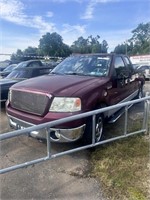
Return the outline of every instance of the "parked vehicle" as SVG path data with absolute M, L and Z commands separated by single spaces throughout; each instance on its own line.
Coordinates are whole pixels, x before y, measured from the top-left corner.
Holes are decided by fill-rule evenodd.
M 128 101 L 134 98 L 141 98 L 143 93 L 144 79 L 138 75 L 135 71 L 129 58 L 125 55 L 109 54 L 77 54 L 69 57 L 64 60 L 54 68 L 50 74 L 38 78 L 32 79 L 32 81 L 27 80 L 20 83 L 18 83 L 11 87 L 9 95 L 9 99 L 6 106 L 6 109 L 9 121 L 11 127 L 16 128 L 22 128 L 55 120 L 105 107 Z M 51 128 L 50 137 L 51 141 L 58 142 L 72 142 L 81 139 L 86 143 L 91 143 L 92 139 L 92 118 L 88 117 Z M 95 142 L 100 142 L 103 131 L 104 122 L 109 121 L 113 122 L 118 119 L 121 114 L 122 110 L 110 110 L 110 111 L 96 116 L 95 135 Z M 31 136 L 37 138 L 46 138 L 46 130 L 41 130 L 39 131 L 35 131 L 30 133 Z
M 18 64 L 16 68 L 20 68 L 33 67 L 39 67 L 43 66 L 42 62 L 39 60 L 27 60 L 29 61 L 24 61 Z
M 8 96 L 8 92 L 10 87 L 16 83 L 17 83 L 26 79 L 27 79 L 39 76 L 46 74 L 50 73 L 49 72 L 50 67 L 49 69 L 49 67 L 38 67 L 40 68 L 34 67 L 30 67 L 26 68 L 17 68 L 12 71 L 8 76 L 2 79 L 0 79 L 1 96 L 0 101 L 1 102 L 3 102 L 7 100 Z
M 146 80 L 150 80 L 150 66 L 148 65 L 141 65 L 137 67 L 137 70 L 142 73 L 144 77 Z
M 16 64 L 12 64 L 8 66 L 1 72 L 0 71 L 0 76 L 3 78 L 7 76 L 8 74 L 12 72 L 13 68 L 14 70 L 17 65 L 18 64 Z
M 8 60 L 4 61 L 0 61 L 0 72 L 2 72 L 6 67 L 10 65 L 10 61 Z
M 133 68 L 136 70 L 139 66 L 139 64 L 132 64 Z
M 50 67 L 50 71 L 55 68 L 53 67 L 56 67 L 57 64 L 58 63 L 52 60 L 50 61 L 42 61 L 43 65 L 46 66 Z

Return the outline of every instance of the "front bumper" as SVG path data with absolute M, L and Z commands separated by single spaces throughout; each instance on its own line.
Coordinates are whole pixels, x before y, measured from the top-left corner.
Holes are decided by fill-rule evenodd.
M 42 139 L 46 139 L 47 137 L 47 131 L 51 131 L 50 132 L 50 140 L 53 142 L 73 142 L 79 140 L 83 135 L 85 128 L 85 124 L 82 124 L 84 125 L 74 128 L 63 129 L 57 128 L 49 128 L 49 130 L 47 128 L 39 130 L 40 131 L 33 131 L 29 133 L 30 136 L 35 138 Z M 17 129 L 23 129 L 31 126 L 35 126 L 35 124 L 32 124 L 19 119 L 8 115 L 9 124 L 12 128 Z

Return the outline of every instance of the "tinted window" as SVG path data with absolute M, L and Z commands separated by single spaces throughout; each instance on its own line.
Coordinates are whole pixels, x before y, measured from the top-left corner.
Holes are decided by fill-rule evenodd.
M 44 69 L 40 68 L 36 68 L 32 69 L 33 73 L 32 72 L 32 77 L 41 76 L 42 75 L 49 74 L 49 70 L 51 69 L 47 68 L 42 68 Z
M 128 57 L 124 57 L 125 61 L 126 61 L 127 65 L 131 65 L 130 61 L 129 61 Z
M 26 62 L 22 62 L 18 64 L 16 68 L 22 68 L 26 67 L 27 63 Z
M 39 72 L 39 77 L 41 75 L 48 74 L 50 69 L 49 68 L 47 69 L 40 69 Z
M 30 67 L 40 67 L 41 65 L 41 63 L 39 62 L 34 61 L 36 62 L 32 62 L 27 66 Z
M 125 65 L 121 57 L 117 57 L 116 56 L 114 65 L 115 69 L 121 68 L 126 66 Z
M 121 78 L 125 78 L 129 77 L 130 73 L 130 70 L 126 67 L 124 62 L 123 61 L 122 57 L 119 57 L 119 56 L 115 58 L 114 67 L 115 67 L 116 75 Z
M 124 57 L 125 61 L 130 72 L 132 74 L 134 70 L 133 66 L 130 61 L 128 57 Z

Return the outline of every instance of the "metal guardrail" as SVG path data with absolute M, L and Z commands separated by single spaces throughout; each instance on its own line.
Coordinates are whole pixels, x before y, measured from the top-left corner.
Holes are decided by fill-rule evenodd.
M 150 96 L 148 96 L 143 98 L 126 102 L 96 110 L 76 115 L 53 121 L 23 129 L 6 133 L 0 135 L 0 141 L 1 141 L 18 136 L 27 134 L 33 131 L 35 131 L 46 128 L 47 130 L 57 125 L 68 122 L 87 117 L 92 116 L 92 127 L 93 125 L 92 132 L 92 142 L 91 144 L 64 151 L 59 153 L 53 154 L 51 154 L 51 146 L 50 135 L 50 131 L 47 131 L 47 156 L 33 160 L 23 163 L 6 168 L 4 168 L 0 170 L 0 174 L 2 174 L 8 172 L 31 165 L 45 161 L 59 157 L 68 154 L 72 153 L 89 148 L 93 147 L 120 139 L 128 137 L 136 134 L 143 133 L 148 133 L 148 122 L 150 110 Z M 123 135 L 111 138 L 95 143 L 95 119 L 97 114 L 105 112 L 114 109 L 118 108 L 122 108 L 123 106 L 125 109 L 125 113 L 124 130 Z M 143 110 L 144 115 L 143 120 L 142 127 L 140 130 L 133 132 L 129 133 L 127 132 L 128 118 L 128 110 L 131 105 L 134 104 L 142 102 L 143 100 L 144 102 L 144 112 Z

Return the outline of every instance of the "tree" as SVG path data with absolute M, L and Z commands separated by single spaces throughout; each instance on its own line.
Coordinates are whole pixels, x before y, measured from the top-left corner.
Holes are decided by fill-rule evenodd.
M 72 52 L 69 46 L 63 43 L 60 54 L 61 57 L 65 57 L 69 56 Z
M 12 54 L 11 59 L 11 60 L 13 63 L 17 63 L 25 60 L 24 59 L 23 53 L 19 48 L 16 53 Z
M 37 56 L 38 54 L 38 48 L 34 47 L 30 47 L 30 45 L 28 48 L 23 51 L 23 54 L 27 56 L 32 56 L 30 57 L 34 56 Z
M 107 53 L 108 48 L 108 44 L 106 40 L 103 40 L 101 46 L 101 52 L 103 53 Z
M 129 42 L 124 42 L 126 43 L 120 45 L 120 44 L 115 47 L 114 52 L 119 53 L 128 53 L 128 55 L 143 54 L 150 54 L 150 22 L 149 22 L 145 24 L 142 23 L 137 26 L 137 28 L 132 31 L 132 35 L 133 34 L 131 38 L 127 40 Z
M 19 49 L 15 52 L 17 53 L 12 54 L 11 59 L 12 62 L 16 63 L 32 59 L 34 59 L 38 58 L 38 48 L 34 47 L 29 47 L 23 51 Z
M 116 46 L 114 50 L 115 53 L 120 54 L 126 54 L 127 50 L 126 44 L 120 44 Z
M 139 24 L 137 28 L 132 31 L 133 35 L 129 41 L 133 43 L 134 44 L 133 48 L 132 53 L 137 54 L 141 54 L 150 53 L 150 22 L 149 22 L 145 24 L 142 24 L 144 23 Z
M 73 53 L 89 53 L 88 39 L 84 39 L 82 36 L 80 37 L 75 41 L 73 43 L 71 46 L 71 49 Z
M 88 37 L 88 41 L 90 46 L 91 51 L 90 49 L 90 53 L 100 53 L 101 51 L 101 45 L 99 41 L 98 41 L 100 37 L 98 34 L 96 37 L 93 37 L 92 35 Z
M 144 24 L 142 23 L 138 25 L 138 27 L 132 31 L 133 35 L 131 39 L 130 40 L 141 45 L 146 41 L 149 41 L 150 39 L 150 22 L 146 24 Z
M 94 37 L 91 35 L 86 39 L 82 37 L 83 36 L 79 37 L 76 41 L 75 40 L 71 46 L 71 49 L 73 53 L 102 53 L 107 52 L 108 46 L 107 42 L 104 39 L 102 43 L 102 45 L 99 41 L 100 36 L 98 35 L 95 37 Z
M 65 57 L 69 55 L 70 55 L 71 52 L 69 48 L 66 44 L 64 44 L 61 36 L 55 32 L 53 33 L 46 33 L 46 35 L 43 35 L 39 42 L 39 51 L 41 55 L 46 56 L 57 56 L 55 57 L 61 56 L 65 56 Z

